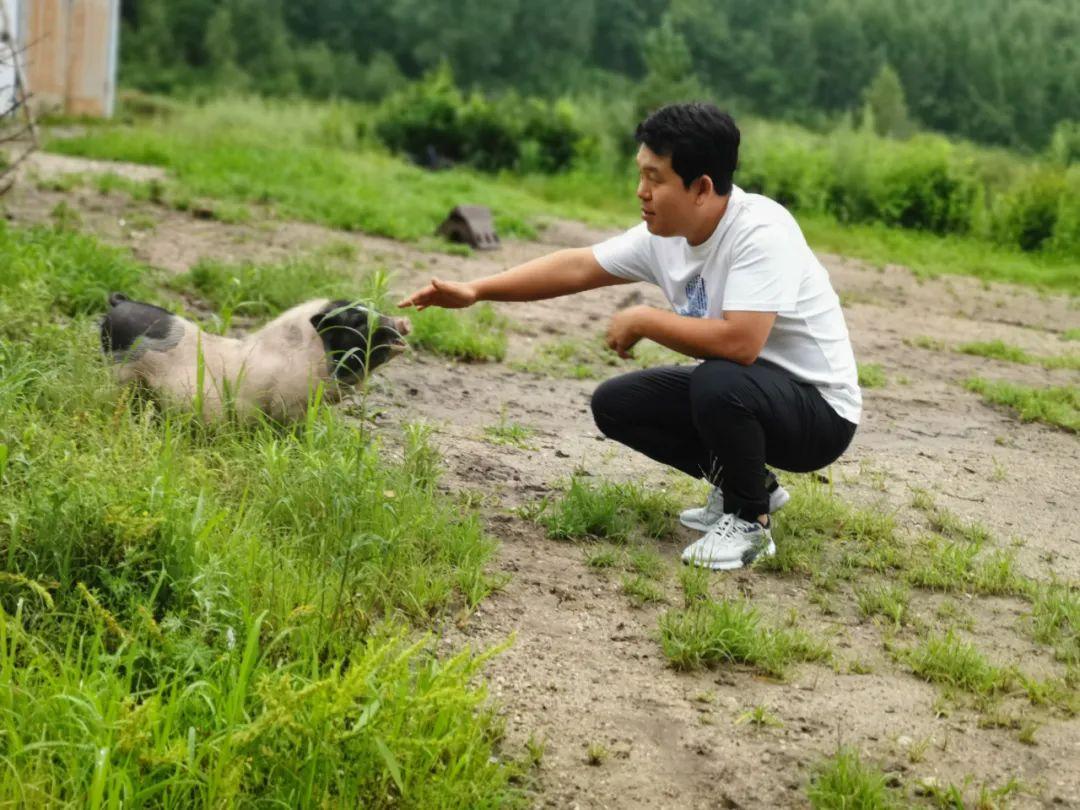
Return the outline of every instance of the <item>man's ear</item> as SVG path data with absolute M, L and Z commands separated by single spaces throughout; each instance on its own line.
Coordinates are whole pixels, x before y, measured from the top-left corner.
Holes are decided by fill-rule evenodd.
M 693 182 L 692 187 L 695 193 L 695 203 L 698 205 L 703 205 L 713 193 L 715 189 L 712 179 L 709 175 L 703 174 Z

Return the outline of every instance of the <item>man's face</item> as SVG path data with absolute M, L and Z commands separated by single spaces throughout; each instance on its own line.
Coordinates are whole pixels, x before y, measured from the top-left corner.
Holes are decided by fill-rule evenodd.
M 670 157 L 660 156 L 643 144 L 639 148 L 636 159 L 639 169 L 639 181 L 636 193 L 641 205 L 642 218 L 653 235 L 670 236 L 684 235 L 692 229 L 700 212 L 696 201 L 699 196 L 699 181 L 692 182 L 689 190 L 685 187 L 682 179 L 672 168 Z

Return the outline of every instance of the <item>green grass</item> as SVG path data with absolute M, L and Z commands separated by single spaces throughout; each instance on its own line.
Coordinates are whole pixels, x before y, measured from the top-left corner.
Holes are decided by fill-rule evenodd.
M 875 586 L 855 589 L 855 594 L 860 614 L 865 617 L 871 617 L 877 615 L 884 616 L 897 627 L 910 623 L 910 593 L 904 585 L 890 584 L 880 584 Z
M 864 388 L 881 388 L 887 386 L 887 378 L 880 364 L 858 364 L 858 384 Z
M 759 728 L 764 728 L 768 727 L 777 728 L 783 727 L 783 722 L 764 705 L 757 705 L 741 713 L 734 723 L 739 724 L 749 724 Z
M 1080 296 L 1080 274 L 1076 273 L 1076 262 L 1064 257 L 1042 256 L 1002 247 L 974 238 L 958 236 L 941 236 L 879 225 L 861 225 L 839 222 L 831 217 L 801 213 L 796 216 L 813 249 L 860 259 L 879 266 L 898 265 L 910 268 L 919 276 L 932 278 L 944 275 L 969 275 L 991 282 L 1010 282 Z
M 629 483 L 592 482 L 582 476 L 574 476 L 565 493 L 555 501 L 542 504 L 535 519 L 546 528 L 549 537 L 560 539 L 607 539 L 624 543 L 635 533 L 654 538 L 666 536 L 673 532 L 678 505 L 668 493 Z
M 925 335 L 921 335 L 910 338 L 905 338 L 903 341 L 905 345 L 933 351 L 941 351 L 946 349 L 947 345 L 944 341 Z
M 818 481 L 812 476 L 785 476 L 784 482 L 793 497 L 778 517 L 772 530 L 778 551 L 774 556 L 758 560 L 754 565 L 760 570 L 811 575 L 826 568 L 828 560 L 843 554 L 851 563 L 876 571 L 886 571 L 898 566 L 902 550 L 893 515 L 876 509 L 852 507 L 836 497 L 829 486 Z
M 912 506 L 921 511 L 926 515 L 931 529 L 952 540 L 962 540 L 975 545 L 981 545 L 988 542 L 992 539 L 989 530 L 982 524 L 977 521 L 966 522 L 959 518 L 949 511 L 937 505 L 930 494 L 924 489 L 913 489 Z
M 982 395 L 985 400 L 991 403 L 1008 407 L 1024 422 L 1037 421 L 1062 428 L 1073 433 L 1080 433 L 1080 387 L 1074 385 L 1058 387 L 1034 388 L 1001 381 L 989 381 L 974 376 L 965 381 L 965 388 Z
M 1033 365 L 1041 365 L 1048 369 L 1065 369 L 1076 370 L 1080 369 L 1080 354 L 1074 353 L 1050 356 L 1038 356 L 1030 354 L 1019 347 L 1007 344 L 1000 340 L 985 342 L 973 342 L 962 344 L 955 349 L 959 352 L 966 354 L 1022 364 Z
M 249 217 L 248 205 L 267 206 L 275 215 L 413 241 L 428 240 L 454 204 L 473 203 L 491 206 L 501 235 L 532 237 L 543 218 L 552 216 L 575 219 L 606 227 L 630 226 L 636 220 L 633 175 L 580 168 L 556 175 L 505 175 L 496 177 L 458 168 L 432 174 L 386 154 L 382 149 L 357 141 L 352 130 L 344 126 L 340 105 L 225 98 L 196 107 L 179 105 L 164 128 L 155 121 L 90 127 L 78 137 L 50 138 L 46 148 L 66 154 L 163 166 L 171 179 L 137 185 L 112 180 L 110 186 L 183 209 L 201 208 L 210 216 L 231 220 Z M 904 264 L 923 276 L 958 272 L 993 281 L 1008 281 L 1080 295 L 1074 263 L 1065 258 L 1027 254 L 967 237 L 947 237 L 879 225 L 851 225 L 825 215 L 795 212 L 813 247 L 883 265 Z
M 985 698 L 1001 693 L 1015 681 L 1013 673 L 996 667 L 987 661 L 973 645 L 961 640 L 950 630 L 946 635 L 930 635 L 916 646 L 899 652 L 898 657 L 909 665 L 915 675 L 933 683 L 961 690 Z
M 640 574 L 635 576 L 624 576 L 621 583 L 621 592 L 627 596 L 633 606 L 638 607 L 648 604 L 662 603 L 666 600 L 663 592 L 651 578 Z
M 527 359 L 511 364 L 515 369 L 544 376 L 568 379 L 600 379 L 610 375 L 612 369 L 647 368 L 663 365 L 675 365 L 695 362 L 690 358 L 668 349 L 651 341 L 643 341 L 634 347 L 633 357 L 628 360 L 622 360 L 606 346 L 602 334 L 589 338 L 563 338 L 539 344 Z
M 568 379 L 597 379 L 604 376 L 621 363 L 617 355 L 608 349 L 599 337 L 589 339 L 564 338 L 543 343 L 536 347 L 528 359 L 511 364 L 515 369 L 545 376 Z
M 1055 648 L 1056 658 L 1074 667 L 1080 665 L 1080 590 L 1072 586 L 1054 583 L 1046 585 L 1039 589 L 1033 600 L 1031 619 L 1032 634 L 1036 640 Z
M 999 550 L 983 555 L 983 545 L 964 542 L 950 542 L 932 534 L 920 542 L 904 575 L 907 582 L 921 588 L 945 592 L 962 592 L 986 595 L 1010 595 L 1027 597 L 1031 595 L 1032 583 L 1015 570 L 1015 556 L 1010 552 Z
M 855 749 L 850 747 L 841 747 L 834 756 L 816 765 L 813 776 L 807 789 L 807 797 L 814 810 L 886 810 L 903 806 L 902 799 L 886 786 L 886 777 L 877 767 L 864 763 Z
M 463 311 L 451 310 L 433 307 L 408 314 L 414 329 L 408 339 L 412 344 L 445 357 L 470 362 L 500 361 L 505 357 L 507 344 L 507 320 L 499 315 L 490 304 L 486 303 Z
M 692 670 L 729 664 L 746 664 L 775 677 L 782 678 L 794 662 L 827 660 L 831 653 L 826 645 L 797 629 L 779 629 L 763 625 L 756 609 L 747 602 L 739 600 L 702 601 L 689 608 L 669 611 L 660 617 L 659 625 L 661 646 L 665 655 L 673 667 L 682 670 Z
M 153 122 L 90 128 L 77 137 L 49 140 L 47 148 L 65 154 L 158 165 L 170 171 L 171 180 L 148 193 L 174 205 L 200 198 L 270 206 L 276 215 L 413 241 L 430 238 L 454 205 L 467 203 L 491 206 L 500 235 L 532 237 L 540 215 L 567 217 L 603 225 L 632 220 L 635 206 L 630 183 L 624 195 L 598 195 L 582 203 L 579 193 L 595 186 L 595 177 L 575 174 L 527 183 L 508 181 L 460 168 L 432 174 L 372 147 L 346 143 L 331 133 L 335 109 L 332 105 L 222 98 L 199 107 L 183 107 L 164 128 Z M 598 208 L 597 198 L 608 202 Z
M 385 314 L 400 312 L 388 301 L 389 274 L 381 267 L 359 269 L 342 266 L 339 247 L 277 263 L 250 263 L 232 264 L 202 259 L 187 272 L 169 280 L 169 288 L 197 297 L 215 310 L 223 331 L 236 313 L 256 317 L 270 317 L 313 297 L 364 301 Z M 422 311 L 405 310 L 413 325 L 413 332 L 407 338 L 411 344 L 442 356 L 465 361 L 502 360 L 506 351 L 508 322 L 488 303 L 461 312 L 431 307 Z
M 488 704 L 481 677 L 485 656 L 467 652 L 440 654 L 425 633 L 447 614 L 468 611 L 495 587 L 486 570 L 496 547 L 476 517 L 439 492 L 439 456 L 422 427 L 407 428 L 398 453 L 385 452 L 380 438 L 316 404 L 298 425 L 214 423 L 159 411 L 152 402 L 114 386 L 99 352 L 95 315 L 104 305 L 103 291 L 119 285 L 153 297 L 153 277 L 124 254 L 68 232 L 0 227 L 5 260 L 0 316 L 0 542 L 4 576 L 0 577 L 0 729 L 6 766 L 0 773 L 0 794 L 27 805 L 121 806 L 152 800 L 168 806 L 341 804 L 351 806 L 505 806 L 524 802 L 510 782 L 518 768 L 501 752 L 501 725 Z
M 200 260 L 186 272 L 169 280 L 169 288 L 196 296 L 214 310 L 263 318 L 274 316 L 306 300 L 323 297 L 336 299 L 355 300 L 360 284 L 359 277 L 316 257 L 293 258 L 280 263 L 251 263 L 232 264 L 206 259 Z
M 494 445 L 510 446 L 522 449 L 534 449 L 531 440 L 535 434 L 534 430 L 526 426 L 506 421 L 505 415 L 501 415 L 498 424 L 483 427 L 485 440 Z
M 5 258 L 0 264 L 0 288 L 5 292 L 0 304 L 6 315 L 0 322 L 0 336 L 19 337 L 21 330 L 16 321 L 22 321 L 19 311 L 26 313 L 27 319 L 51 313 L 62 316 L 75 316 L 102 312 L 106 309 L 108 293 L 115 291 L 128 291 L 131 297 L 151 295 L 145 272 L 125 251 L 103 246 L 90 237 L 62 228 L 42 228 L 16 229 L 0 219 L 0 252 Z

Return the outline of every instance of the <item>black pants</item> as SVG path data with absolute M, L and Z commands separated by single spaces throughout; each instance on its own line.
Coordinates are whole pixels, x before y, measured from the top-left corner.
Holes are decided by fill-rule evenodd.
M 592 395 L 592 410 L 597 426 L 606 436 L 695 477 L 703 476 L 721 487 L 726 511 L 750 520 L 768 512 L 765 464 L 795 473 L 821 469 L 836 460 L 848 447 L 857 426 L 839 416 L 811 384 L 797 380 L 771 362 L 760 360 L 749 366 L 717 358 L 694 366 L 665 366 L 622 375 L 602 383 Z

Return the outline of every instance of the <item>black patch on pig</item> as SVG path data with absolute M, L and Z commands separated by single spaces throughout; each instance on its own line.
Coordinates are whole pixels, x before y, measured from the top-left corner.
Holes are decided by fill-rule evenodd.
M 109 296 L 110 309 L 103 318 L 100 329 L 102 350 L 107 354 L 124 355 L 126 360 L 134 359 L 147 349 L 165 351 L 177 345 L 184 334 L 183 328 L 177 328 L 177 319 L 169 311 L 154 305 L 133 301 L 120 293 L 114 293 Z
M 344 300 L 331 301 L 323 310 L 311 317 L 311 323 L 321 338 L 328 357 L 330 373 L 336 378 L 348 384 L 354 384 L 376 368 L 392 358 L 391 345 L 401 342 L 401 336 L 390 318 Z

